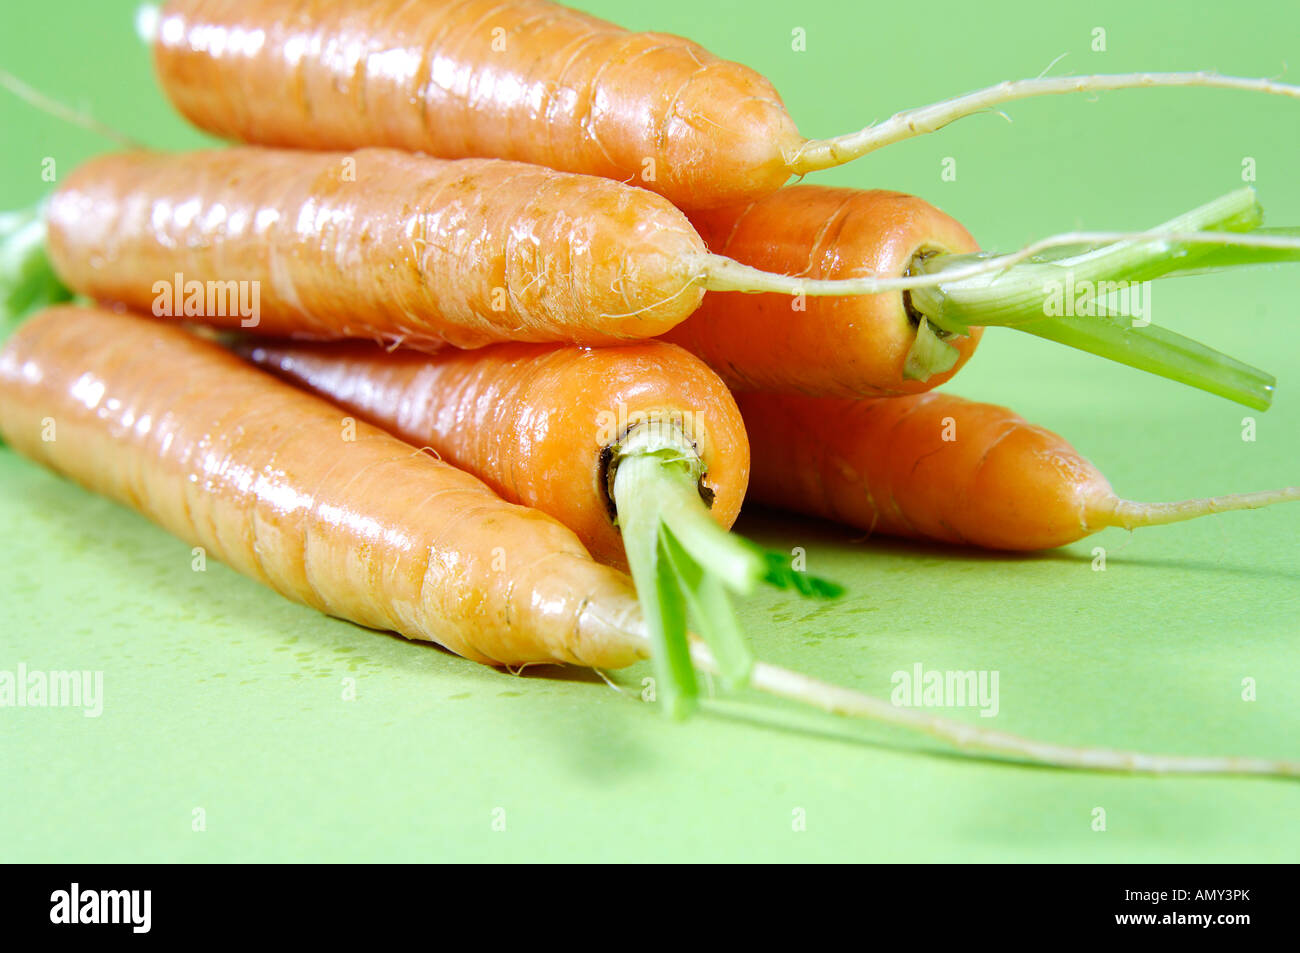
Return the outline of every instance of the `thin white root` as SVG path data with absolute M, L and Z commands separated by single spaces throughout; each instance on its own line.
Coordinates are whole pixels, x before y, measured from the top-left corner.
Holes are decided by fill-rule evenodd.
M 1119 500 L 1105 524 L 1131 530 L 1138 527 L 1168 524 L 1193 519 L 1211 514 L 1266 507 L 1279 503 L 1300 500 L 1300 487 L 1287 487 L 1281 489 L 1160 503 L 1154 503 Z
M 1074 77 L 1045 77 L 1007 81 L 950 99 L 900 112 L 885 121 L 855 132 L 833 138 L 807 141 L 788 161 L 792 174 L 799 175 L 840 165 L 896 142 L 934 132 L 956 120 L 1008 102 L 1040 96 L 1146 87 L 1202 87 L 1230 89 L 1300 98 L 1300 87 L 1265 79 L 1224 76 L 1208 71 L 1190 72 L 1103 74 Z
M 705 255 L 695 273 L 706 290 L 817 296 L 857 296 L 952 285 L 962 280 L 998 273 L 1052 248 L 1120 242 L 1146 243 L 1153 242 L 1300 250 L 1300 238 L 1215 231 L 1172 231 L 1151 230 L 1138 232 L 1104 231 L 1079 231 L 1063 233 L 1038 240 L 1013 253 L 991 257 L 971 264 L 913 276 L 898 276 L 871 274 L 845 279 L 809 279 L 766 272 L 719 255 Z
M 758 661 L 751 672 L 751 686 L 761 691 L 840 715 L 888 723 L 933 736 L 957 748 L 978 751 L 1010 759 L 1064 768 L 1154 774 L 1237 774 L 1300 777 L 1300 762 L 1241 757 L 1159 755 L 1105 748 L 1072 748 L 990 730 L 925 713 L 921 710 L 896 706 L 886 701 Z M 703 671 L 716 671 L 716 664 L 704 643 L 692 640 L 692 659 Z
M 56 118 L 111 140 L 129 149 L 142 150 L 148 148 L 144 144 L 81 111 L 76 110 L 47 96 L 6 71 L 0 68 L 0 85 L 27 104 Z
M 627 695 L 626 691 L 609 677 L 604 670 L 593 666 L 592 669 L 606 684 L 610 688 L 619 694 Z

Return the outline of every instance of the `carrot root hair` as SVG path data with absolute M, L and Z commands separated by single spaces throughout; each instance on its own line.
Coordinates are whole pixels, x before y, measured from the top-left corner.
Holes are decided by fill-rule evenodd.
M 1300 87 L 1265 78 L 1247 78 L 1221 75 L 1211 71 L 1191 72 L 1156 72 L 1088 75 L 1073 77 L 1040 77 L 1003 82 L 939 102 L 899 112 L 889 119 L 852 133 L 832 138 L 806 141 L 787 161 L 791 173 L 799 176 L 845 164 L 888 145 L 935 132 L 960 118 L 987 111 L 1009 102 L 1042 96 L 1136 88 L 1173 87 L 1198 87 L 1227 89 L 1300 98 Z
M 962 751 L 978 752 L 998 759 L 1070 769 L 1163 775 L 1252 775 L 1300 777 L 1300 761 L 1234 756 L 1195 756 L 1154 754 L 1120 749 L 1064 746 L 988 729 L 912 709 L 763 662 L 756 662 L 751 672 L 750 686 L 764 693 L 823 710 L 827 713 L 889 724 L 928 735 Z M 717 670 L 706 645 L 696 642 L 691 647 L 696 666 L 705 671 Z
M 1120 499 L 1102 524 L 1131 530 L 1139 527 L 1171 524 L 1218 513 L 1261 508 L 1280 503 L 1300 500 L 1300 485 L 1271 490 L 1170 502 L 1142 502 Z
M 32 107 L 57 119 L 112 141 L 128 149 L 141 150 L 149 148 L 139 141 L 107 124 L 95 119 L 85 111 L 76 109 L 46 95 L 5 70 L 0 69 L 0 85 L 12 94 Z

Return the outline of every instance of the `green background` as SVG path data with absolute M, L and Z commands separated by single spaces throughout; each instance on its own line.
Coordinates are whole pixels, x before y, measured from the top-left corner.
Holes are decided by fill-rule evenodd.
M 1280 780 L 1117 777 L 972 761 L 896 730 L 799 715 L 748 700 L 676 725 L 582 671 L 515 678 L 397 638 L 374 634 L 288 603 L 219 565 L 191 572 L 189 548 L 133 515 L 0 450 L 1 668 L 103 670 L 106 710 L 94 720 L 73 709 L 0 709 L 0 860 L 725 860 L 1292 861 L 1300 844 L 1300 785 Z M 839 605 L 812 605 L 765 593 L 744 606 L 744 620 L 762 658 L 878 694 L 889 694 L 891 672 L 912 667 L 1000 671 L 1001 714 L 990 720 L 963 709 L 952 716 L 1039 738 L 1165 752 L 1300 757 L 1300 665 L 1296 651 L 1299 506 L 1126 534 L 1117 530 L 1044 556 L 1011 558 L 858 538 L 834 527 L 747 513 L 739 528 L 770 545 L 807 547 L 810 569 L 851 584 Z M 683 33 L 770 76 L 807 135 L 827 135 L 1000 79 L 1037 74 L 1063 52 L 1057 72 L 1214 68 L 1239 75 L 1277 75 L 1296 53 L 1300 5 L 1203 3 L 905 4 L 589 0 L 586 8 L 631 27 Z M 1224 91 L 1131 91 L 1012 104 L 1010 124 L 989 114 L 892 148 L 816 181 L 915 191 L 964 221 L 985 247 L 1011 249 L 1033 237 L 1071 227 L 1144 227 L 1241 185 L 1243 156 L 1256 159 L 1259 191 L 1272 224 L 1300 223 L 1300 102 Z M 1065 435 L 1130 497 L 1156 500 L 1299 483 L 1300 338 L 1292 332 L 1298 273 L 1276 268 L 1158 285 L 1154 319 L 1271 370 L 1281 379 L 1276 406 L 1266 415 L 1012 332 L 993 330 L 954 388 L 966 397 L 1004 402 Z M 205 141 L 168 111 L 132 30 L 133 2 L 6 4 L 0 66 L 152 146 L 185 148 Z M 42 194 L 41 159 L 55 157 L 60 175 L 111 144 L 1 97 L 0 208 L 26 205 Z M 1108 548 L 1107 571 L 1092 571 L 1092 546 Z M 1107 30 L 1107 52 L 1090 51 L 1093 27 Z M 1258 417 L 1257 441 L 1241 440 L 1245 415 Z M 940 180 L 942 158 L 956 159 L 957 181 Z M 807 30 L 807 52 L 791 51 L 793 28 Z M 1241 700 L 1245 677 L 1257 680 L 1258 701 Z M 647 668 L 617 675 L 633 692 Z M 1107 831 L 1091 829 L 1095 807 L 1106 809 Z M 356 678 L 357 700 L 341 699 L 345 677 Z M 192 831 L 193 809 L 206 811 L 206 831 Z

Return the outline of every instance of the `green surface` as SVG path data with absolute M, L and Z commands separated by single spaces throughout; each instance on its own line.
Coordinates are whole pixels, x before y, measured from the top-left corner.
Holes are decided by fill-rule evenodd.
M 189 548 L 137 517 L 0 450 L 1 668 L 103 670 L 105 706 L 97 720 L 72 709 L 0 709 L 0 860 L 788 859 L 793 860 L 1295 860 L 1300 839 L 1300 783 L 1267 779 L 1127 778 L 972 762 L 901 732 L 807 716 L 795 731 L 716 711 L 677 725 L 583 671 L 515 678 L 394 637 L 374 634 L 288 603 L 218 565 L 194 573 Z M 742 614 L 761 658 L 884 695 L 893 672 L 913 667 L 999 671 L 999 717 L 953 716 L 1044 739 L 1168 752 L 1300 757 L 1300 661 L 1297 654 L 1300 505 L 1127 534 L 1115 530 L 1050 555 L 1013 559 L 862 540 L 832 527 L 747 515 L 740 527 L 766 545 L 807 548 L 809 569 L 852 584 L 839 604 L 802 603 L 772 592 L 748 602 Z M 587 7 L 633 27 L 683 32 L 770 75 L 808 135 L 836 134 L 899 109 L 1014 76 L 1034 75 L 1065 51 L 1059 71 L 1212 68 L 1248 75 L 1276 75 L 1294 54 L 1300 11 L 1296 4 L 925 4 L 727 2 L 592 2 Z M 1260 196 L 1272 224 L 1300 223 L 1300 103 L 1211 90 L 1122 92 L 1011 105 L 1012 123 L 980 116 L 817 178 L 821 182 L 892 187 L 922 194 L 965 222 L 986 247 L 1009 248 L 1062 227 L 1142 227 L 1240 185 L 1243 156 L 1255 158 Z M 965 396 L 1004 402 L 1066 435 L 1130 497 L 1162 499 L 1300 483 L 1300 339 L 1292 331 L 1299 272 L 1276 269 L 1163 283 L 1154 290 L 1154 319 L 1278 374 L 1277 404 L 1265 415 L 1009 331 L 992 332 L 954 388 Z M 0 39 L 0 66 L 151 144 L 183 148 L 203 141 L 167 111 L 132 35 L 131 2 L 7 4 Z M 41 159 L 55 156 L 60 175 L 108 145 L 1 97 L 0 208 L 29 203 L 42 194 Z M 1107 29 L 1108 53 L 1089 52 L 1092 28 Z M 790 51 L 792 28 L 807 29 L 808 52 Z M 1092 571 L 1092 546 L 1108 548 L 1107 571 Z M 1241 440 L 1244 416 L 1258 418 L 1257 441 Z M 634 692 L 648 665 L 616 676 Z M 942 158 L 957 159 L 957 181 L 940 180 Z M 1240 699 L 1245 677 L 1257 679 L 1258 701 Z M 1106 809 L 1107 831 L 1091 830 L 1095 807 Z M 206 811 L 206 831 L 192 831 L 193 809 Z M 355 679 L 356 700 L 344 701 L 345 678 Z

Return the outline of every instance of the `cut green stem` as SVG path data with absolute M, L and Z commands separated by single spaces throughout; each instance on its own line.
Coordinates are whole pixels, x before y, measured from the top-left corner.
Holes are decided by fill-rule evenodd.
M 974 326 L 1008 326 L 1213 393 L 1262 411 L 1270 406 L 1276 381 L 1273 376 L 1196 342 L 1150 323 L 1150 299 L 1143 283 L 1162 277 L 1228 269 L 1253 264 L 1300 261 L 1300 229 L 1260 230 L 1262 213 L 1252 188 L 1238 190 L 1170 220 L 1137 238 L 1089 245 L 1067 244 L 1037 252 L 1000 270 L 971 274 L 970 267 L 996 259 L 985 254 L 933 256 L 916 263 L 918 273 L 934 277 L 952 276 L 952 281 L 909 289 L 908 303 L 924 320 L 947 334 L 962 334 Z M 909 362 L 934 373 L 934 344 L 919 333 Z
M 937 286 L 919 287 L 910 291 L 913 306 L 940 328 L 961 334 L 970 326 L 1014 326 L 1078 311 L 1080 306 L 1090 311 L 1105 305 L 1106 293 L 1121 290 L 1121 283 L 1146 281 L 1198 264 L 1216 248 L 1208 242 L 1230 240 L 1227 236 L 1211 235 L 1206 242 L 1122 241 L 1081 249 L 1068 247 L 1057 249 L 1057 254 L 1040 254 L 998 271 L 954 280 Z M 1162 236 L 1206 232 L 1247 232 L 1258 226 L 1263 215 L 1253 190 L 1245 187 L 1150 229 L 1150 233 Z M 915 264 L 918 273 L 938 276 L 963 270 L 991 257 L 985 253 L 932 256 Z M 1233 251 L 1234 264 L 1246 264 L 1253 255 L 1270 261 L 1283 252 L 1272 248 L 1236 247 Z M 1103 283 L 1112 283 L 1115 289 L 1098 288 Z
M 1135 326 L 1129 318 L 1099 316 L 1090 318 L 1060 317 L 1017 326 L 1018 330 L 1154 374 L 1225 398 L 1257 410 L 1266 411 L 1271 405 L 1277 383 L 1274 376 L 1188 338 L 1155 325 Z
M 690 657 L 687 625 L 688 617 L 711 650 L 716 670 L 729 690 L 746 684 L 755 661 L 737 622 L 728 594 L 748 595 L 762 582 L 795 589 L 804 595 L 831 597 L 838 594 L 838 586 L 812 578 L 800 586 L 773 569 L 771 556 L 753 544 L 723 529 L 711 516 L 699 490 L 703 469 L 692 443 L 675 422 L 654 420 L 636 425 L 619 441 L 610 464 L 610 485 L 632 577 L 643 603 L 657 680 L 656 694 L 669 714 L 681 718 L 693 708 L 699 689 Z

